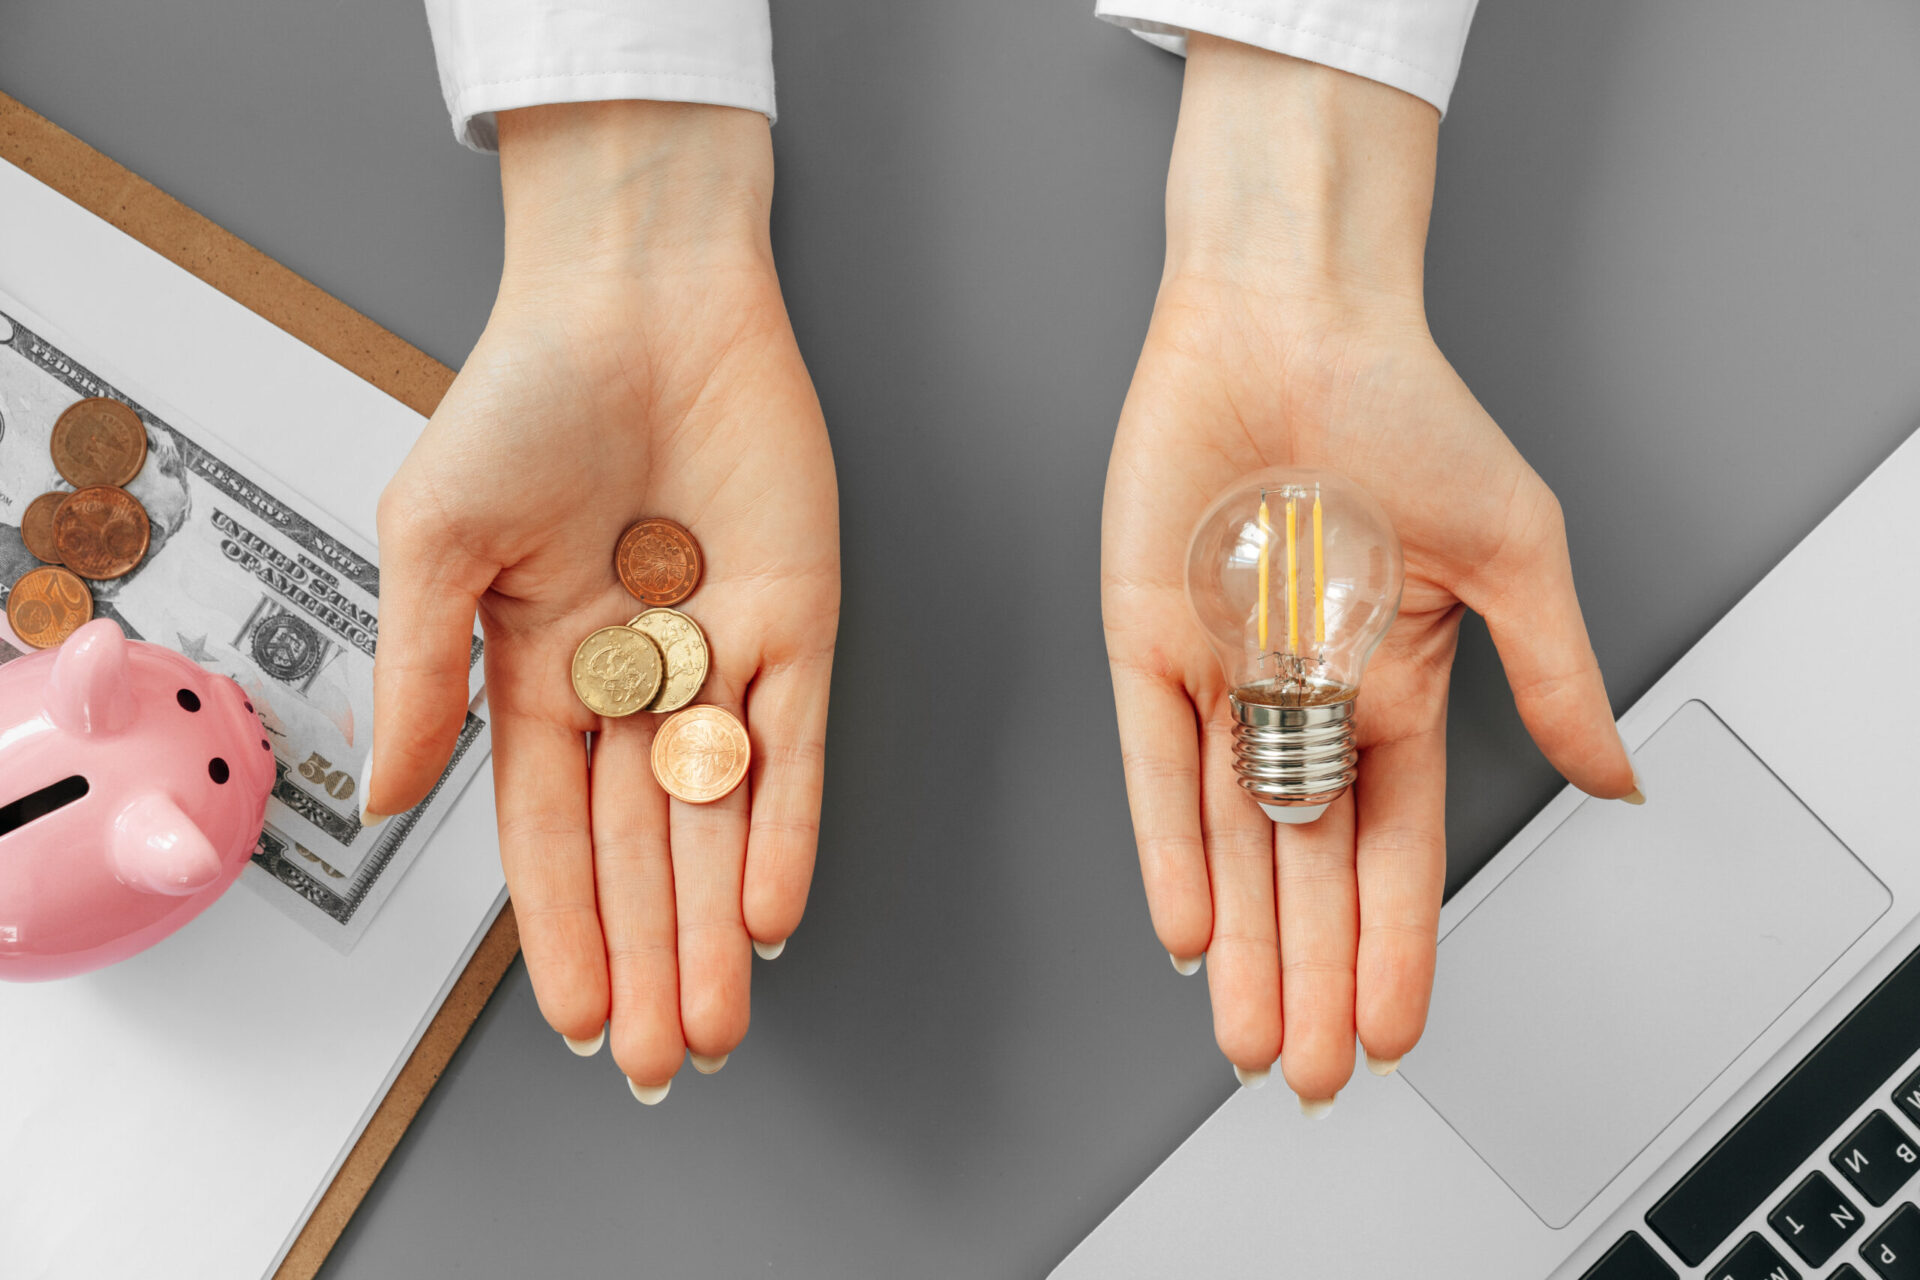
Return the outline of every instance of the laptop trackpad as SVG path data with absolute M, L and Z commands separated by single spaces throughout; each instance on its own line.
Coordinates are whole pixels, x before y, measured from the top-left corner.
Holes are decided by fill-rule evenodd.
M 1830 965 L 1891 903 L 1886 889 L 1702 702 L 1689 702 L 1658 730 L 1635 757 L 1649 801 L 1644 807 L 1587 799 L 1444 938 L 1428 1031 L 1401 1071 L 1408 1081 L 1550 1227 L 1562 1227 Z

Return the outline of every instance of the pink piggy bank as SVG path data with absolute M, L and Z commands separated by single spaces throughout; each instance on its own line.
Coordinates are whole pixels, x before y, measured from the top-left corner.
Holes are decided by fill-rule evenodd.
M 0 980 L 36 981 L 82 973 L 122 960 L 166 937 L 201 913 L 237 878 L 257 843 L 275 773 L 272 752 L 260 720 L 239 685 L 162 646 L 127 639 L 113 620 L 98 619 L 80 628 L 60 647 L 0 665 Z

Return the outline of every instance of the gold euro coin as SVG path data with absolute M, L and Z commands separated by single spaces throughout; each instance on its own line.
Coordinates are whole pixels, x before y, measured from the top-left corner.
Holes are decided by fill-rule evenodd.
M 611 626 L 594 631 L 578 646 L 571 665 L 571 677 L 575 693 L 589 709 L 605 717 L 628 716 L 646 708 L 659 692 L 665 665 L 659 649 L 646 634 L 625 626 Z
M 675 798 L 694 804 L 712 803 L 729 795 L 745 778 L 751 755 L 750 741 L 740 721 L 723 708 L 704 704 L 686 708 L 669 716 L 656 730 L 651 757 L 653 771 L 661 786 Z
M 709 650 L 703 631 L 693 619 L 676 610 L 664 607 L 646 610 L 629 621 L 628 626 L 645 634 L 656 644 L 665 659 L 666 674 L 658 694 L 648 710 L 658 713 L 675 711 L 690 703 L 702 687 L 709 670 Z

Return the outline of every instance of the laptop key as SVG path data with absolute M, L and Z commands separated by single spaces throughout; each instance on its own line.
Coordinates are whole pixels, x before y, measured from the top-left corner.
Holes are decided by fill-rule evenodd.
M 1893 1096 L 1893 1100 L 1914 1124 L 1920 1125 L 1920 1070 L 1916 1070 L 1899 1087 Z
M 1871 1205 L 1882 1206 L 1920 1169 L 1920 1149 L 1884 1111 L 1876 1110 L 1830 1153 L 1833 1164 Z
M 1883 1225 L 1861 1245 L 1860 1255 L 1881 1280 L 1920 1280 L 1920 1211 L 1910 1202 L 1903 1203 Z
M 1764 1237 L 1756 1232 L 1747 1235 L 1732 1252 L 1709 1270 L 1704 1280 L 1800 1280 L 1799 1274 Z
M 1850 1264 L 1843 1264 L 1828 1275 L 1825 1280 L 1864 1280 L 1859 1271 Z
M 1820 1267 L 1864 1224 L 1861 1214 L 1823 1172 L 1815 1169 L 1768 1216 L 1768 1223 L 1809 1266 Z
M 1676 1273 L 1637 1232 L 1629 1231 L 1591 1268 L 1582 1275 L 1581 1280 L 1678 1280 Z
M 1748 1214 L 1776 1193 L 1802 1161 L 1820 1148 L 1860 1104 L 1868 1100 L 1920 1047 L 1920 952 L 1908 956 L 1684 1176 L 1647 1212 L 1646 1222 L 1689 1267 L 1697 1267 L 1728 1238 Z

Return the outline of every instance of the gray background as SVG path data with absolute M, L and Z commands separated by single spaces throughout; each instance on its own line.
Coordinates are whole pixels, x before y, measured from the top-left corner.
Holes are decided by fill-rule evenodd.
M 775 6 L 781 112 L 775 241 L 797 329 L 833 430 L 843 493 L 846 590 L 821 857 L 808 917 L 779 961 L 757 965 L 753 1031 L 719 1077 L 683 1072 L 665 1106 L 633 1104 L 609 1058 L 576 1061 L 539 1020 L 522 967 L 512 970 L 334 1254 L 330 1280 L 412 1275 L 1037 1276 L 1057 1260 L 1233 1088 L 1212 1043 L 1203 980 L 1177 978 L 1151 936 L 1134 865 L 1099 626 L 1096 573 L 1101 470 L 1159 273 L 1161 188 L 1181 77 L 1179 62 L 1089 18 L 1090 0 L 818 1 Z M 1428 289 L 1435 333 L 1478 393 L 1565 501 L 1583 600 L 1617 706 L 1627 704 L 1920 420 L 1920 12 L 1908 0 L 1608 5 L 1488 0 L 1478 17 L 1443 140 Z M 451 142 L 419 6 L 393 0 L 12 0 L 0 10 L 0 86 L 442 359 L 458 364 L 484 323 L 501 250 L 495 166 Z M 1470 622 L 1454 684 L 1449 826 L 1451 883 L 1470 875 L 1557 787 L 1520 729 L 1482 629 Z M 1799 634 L 1844 687 L 1845 639 L 1813 628 L 1837 604 Z

